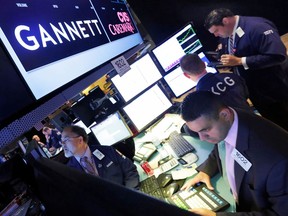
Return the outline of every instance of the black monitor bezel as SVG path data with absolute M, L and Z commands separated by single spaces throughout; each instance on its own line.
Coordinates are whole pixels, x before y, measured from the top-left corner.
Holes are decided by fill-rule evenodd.
M 96 139 L 100 145 L 102 145 L 98 138 L 97 139 L 97 135 L 94 133 L 93 129 L 94 127 L 98 127 L 99 125 L 100 124 L 104 122 L 104 121 L 108 121 L 106 120 L 113 115 L 117 115 L 121 117 L 122 122 L 126 128 L 130 135 L 124 138 L 119 140 L 116 142 L 112 144 L 109 145 L 112 146 L 129 138 L 133 137 L 133 133 L 129 126 L 128 125 L 124 118 L 120 112 L 121 111 L 117 111 L 108 116 L 106 118 L 99 122 L 95 124 L 94 124 L 91 126 L 89 128 L 91 132 Z

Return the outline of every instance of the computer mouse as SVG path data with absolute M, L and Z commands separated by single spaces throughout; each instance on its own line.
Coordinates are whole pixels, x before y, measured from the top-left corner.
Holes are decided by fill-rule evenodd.
M 169 197 L 170 197 L 179 190 L 179 185 L 175 182 L 173 182 L 164 188 L 162 190 L 164 197 L 168 198 Z
M 191 165 L 191 164 L 196 162 L 198 160 L 198 156 L 194 153 L 190 152 L 185 155 L 181 157 L 183 158 L 180 158 L 186 162 L 184 165 L 183 163 L 183 166 L 187 166 Z
M 159 182 L 160 187 L 164 187 L 163 188 L 165 187 L 173 181 L 172 175 L 170 174 L 163 173 L 161 174 L 157 177 L 158 184 Z

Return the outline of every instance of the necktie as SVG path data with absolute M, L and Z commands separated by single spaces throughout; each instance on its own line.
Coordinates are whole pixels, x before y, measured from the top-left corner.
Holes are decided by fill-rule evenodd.
M 92 165 L 90 161 L 89 163 L 88 157 L 84 156 L 85 157 L 80 158 L 80 162 L 82 167 L 83 167 L 86 172 L 92 175 L 97 175 L 98 177 L 98 173 L 96 169 L 94 169 L 93 165 Z
M 234 42 L 233 35 L 234 34 L 230 35 L 229 40 L 229 54 L 234 55 L 235 51 L 234 46 Z M 232 69 L 235 74 L 240 75 L 238 69 L 238 67 L 233 67 Z
M 226 142 L 225 144 L 226 148 L 226 155 L 225 160 L 226 164 L 227 178 L 231 189 L 235 200 L 237 200 L 236 185 L 235 181 L 234 166 L 234 159 L 231 155 L 234 148 L 233 146 Z
M 234 34 L 230 35 L 229 40 L 229 54 L 232 54 L 233 56 L 234 52 L 234 42 L 233 35 Z
M 226 152 L 225 141 L 220 141 L 222 142 L 218 143 L 218 148 L 219 156 L 221 160 L 222 170 L 224 180 L 227 185 L 229 185 L 228 178 L 227 180 L 226 165 Z
M 223 178 L 225 183 L 230 186 L 230 188 L 231 188 L 230 184 L 228 178 L 226 166 L 226 148 L 225 141 L 222 141 L 218 143 L 218 148 L 219 156 L 221 161 L 222 169 Z M 232 211 L 236 212 L 236 203 L 234 202 L 229 203 L 231 204 Z M 234 195 L 233 196 L 234 198 Z

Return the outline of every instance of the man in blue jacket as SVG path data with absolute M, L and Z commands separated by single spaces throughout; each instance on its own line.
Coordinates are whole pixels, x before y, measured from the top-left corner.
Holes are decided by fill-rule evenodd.
M 46 140 L 46 146 L 50 153 L 53 155 L 55 154 L 57 149 L 61 147 L 61 134 L 57 129 L 53 129 L 48 127 L 43 127 L 42 132 L 45 136 Z
M 127 158 L 123 155 L 110 146 L 88 146 L 88 138 L 86 133 L 84 129 L 78 126 L 72 125 L 64 128 L 62 134 L 62 144 L 65 156 L 70 158 L 67 164 L 69 166 L 79 170 L 84 171 L 89 174 L 95 175 L 118 184 L 123 185 L 129 188 L 134 188 L 138 189 L 139 185 L 139 176 L 136 167 L 131 160 Z
M 249 97 L 249 93 L 246 85 L 244 80 L 239 76 L 235 74 L 231 73 L 208 73 L 206 69 L 206 65 L 195 52 L 191 54 L 184 55 L 180 60 L 180 65 L 183 72 L 186 77 L 197 83 L 196 88 L 197 91 L 211 91 L 214 95 L 219 95 L 225 104 L 229 106 L 238 108 L 243 109 L 249 111 L 253 111 L 246 99 L 250 98 Z
M 214 95 L 219 95 L 224 103 L 229 106 L 246 110 L 252 112 L 253 109 L 246 100 L 250 97 L 249 96 L 248 90 L 244 80 L 236 74 L 230 73 L 218 73 L 216 74 L 207 72 L 205 64 L 196 53 L 184 55 L 180 60 L 180 65 L 183 72 L 186 77 L 197 83 L 196 87 L 196 91 L 211 91 Z M 184 131 L 191 136 L 198 138 L 198 134 L 192 131 L 184 123 L 183 127 Z
M 245 79 L 249 92 L 251 100 L 261 115 L 271 120 L 282 127 L 288 130 L 288 80 L 287 71 L 283 70 L 283 63 L 286 59 L 286 49 L 280 38 L 276 26 L 269 20 L 259 17 L 250 17 L 234 15 L 229 9 L 223 8 L 213 10 L 207 15 L 204 26 L 209 32 L 220 38 L 218 49 L 221 54 L 221 61 L 225 67 L 233 67 L 233 71 L 239 74 Z

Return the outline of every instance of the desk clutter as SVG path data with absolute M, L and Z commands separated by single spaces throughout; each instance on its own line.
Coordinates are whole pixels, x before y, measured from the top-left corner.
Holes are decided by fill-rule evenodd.
M 182 134 L 180 129 L 183 125 L 178 115 L 168 114 L 170 115 L 165 115 L 163 119 L 155 124 L 145 131 L 144 135 L 139 137 L 135 142 L 138 146 L 134 158 L 135 162 L 139 164 L 144 173 L 145 177 L 140 184 L 140 191 L 151 196 L 177 206 L 184 209 L 199 208 L 209 209 L 213 211 L 217 211 L 222 210 L 229 206 L 229 203 L 217 193 L 208 189 L 204 184 L 200 184 L 182 192 L 181 188 L 187 178 L 191 178 L 198 173 L 196 170 L 197 166 L 195 162 L 199 160 L 196 150 L 193 145 L 199 149 L 198 144 L 191 142 L 189 138 L 185 137 L 186 134 Z
M 195 149 L 183 136 L 176 131 L 172 131 L 167 139 L 161 141 L 161 144 L 156 147 L 153 142 L 146 142 L 142 143 L 140 147 L 137 150 L 133 158 L 136 162 L 140 163 L 144 171 L 149 175 L 154 174 L 156 177 L 162 173 L 164 173 L 176 167 L 180 164 L 185 167 L 189 166 L 194 163 L 198 160 L 198 156 L 194 153 Z M 153 156 L 157 153 L 157 157 Z M 147 165 L 148 160 L 149 164 Z
M 157 149 L 156 150 L 155 144 L 154 146 L 152 142 L 146 142 L 142 144 L 138 149 L 133 158 L 133 160 L 138 162 L 139 163 L 146 161 L 151 157 L 153 153 L 155 153 Z
M 144 192 L 144 193 L 154 197 L 160 199 L 164 200 L 169 197 L 173 194 L 180 190 L 181 186 L 183 185 L 185 180 L 179 180 L 177 181 L 173 180 L 172 175 L 170 174 L 166 174 L 162 173 L 156 178 L 154 175 L 142 181 L 140 185 L 140 191 Z
M 169 136 L 170 137 L 160 142 L 166 146 L 164 147 L 170 148 L 172 153 L 176 158 L 180 158 L 194 151 L 195 149 L 183 136 L 176 131 L 172 131 Z M 144 161 L 149 159 L 156 150 L 157 149 L 153 143 L 154 142 L 144 142 L 140 147 L 136 153 L 133 159 L 138 162 Z M 195 155 L 191 155 L 192 158 L 194 156 L 194 161 L 190 162 L 193 163 L 197 161 L 197 156 Z

